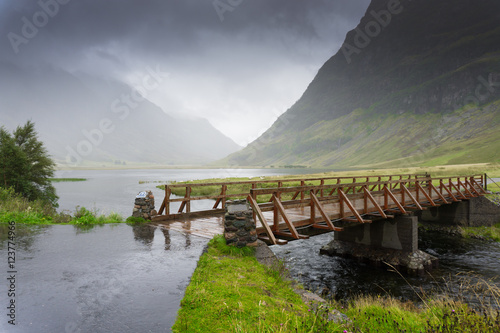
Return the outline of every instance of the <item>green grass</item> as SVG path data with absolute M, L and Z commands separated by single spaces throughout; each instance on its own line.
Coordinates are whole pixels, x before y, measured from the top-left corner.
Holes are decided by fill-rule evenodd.
M 173 327 L 173 332 L 381 332 L 498 332 L 500 316 L 496 309 L 500 307 L 500 289 L 495 285 L 486 281 L 481 281 L 471 285 L 465 278 L 461 287 L 490 301 L 473 309 L 460 300 L 454 300 L 444 296 L 426 298 L 425 302 L 418 304 L 408 302 L 404 303 L 391 297 L 360 296 L 341 302 L 307 305 L 293 290 L 294 285 L 288 279 L 283 263 L 272 269 L 258 263 L 251 250 L 240 249 L 226 246 L 223 236 L 216 236 L 209 244 L 206 253 L 202 255 L 183 298 L 176 322 Z M 347 320 L 328 321 L 330 316 L 340 312 L 347 316 Z
M 500 242 L 500 222 L 490 227 L 483 226 L 479 227 L 462 227 L 461 229 L 463 236 L 467 237 L 483 239 L 498 242 Z M 499 219 L 500 221 L 500 216 Z
M 259 264 L 253 255 L 252 251 L 226 247 L 223 236 L 216 236 L 209 244 L 207 252 L 200 259 L 182 301 L 176 322 L 173 328 L 173 332 L 285 332 L 298 330 L 300 332 L 314 331 L 319 332 L 314 322 L 314 316 L 296 293 L 291 289 L 291 282 L 283 278 L 280 272 Z
M 50 178 L 50 181 L 53 182 L 76 182 L 85 181 L 88 179 L 84 178 Z
M 116 223 L 123 222 L 123 218 L 119 214 L 113 213 L 106 215 L 98 215 L 96 211 L 91 211 L 84 207 L 76 207 L 75 211 L 73 215 L 64 212 L 58 213 L 52 206 L 41 201 L 29 201 L 13 191 L 12 189 L 5 189 L 0 187 L 0 223 L 4 224 L 13 221 L 17 223 L 28 224 L 38 224 L 42 225 L 59 224 L 72 224 L 81 227 L 86 227 L 108 223 Z

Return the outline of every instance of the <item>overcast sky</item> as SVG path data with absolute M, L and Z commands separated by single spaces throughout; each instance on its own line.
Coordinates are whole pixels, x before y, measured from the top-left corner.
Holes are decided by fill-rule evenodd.
M 300 97 L 323 63 L 338 51 L 347 33 L 358 24 L 370 1 L 365 0 L 148 0 L 0 0 L 0 60 L 35 69 L 41 66 L 61 67 L 69 72 L 94 74 L 121 79 L 132 85 L 140 85 L 149 68 L 169 74 L 160 87 L 148 92 L 147 97 L 169 113 L 208 119 L 215 127 L 241 145 L 245 145 L 258 137 Z

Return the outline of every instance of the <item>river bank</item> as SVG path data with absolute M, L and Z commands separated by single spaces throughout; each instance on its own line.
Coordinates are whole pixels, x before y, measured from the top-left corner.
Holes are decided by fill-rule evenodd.
M 305 301 L 294 290 L 298 285 L 291 281 L 288 269 L 279 260 L 269 267 L 259 263 L 252 251 L 241 253 L 234 248 L 229 250 L 222 237 L 216 237 L 209 243 L 208 248 L 199 261 L 183 299 L 173 331 L 178 332 L 326 332 L 400 332 L 456 331 L 498 332 L 500 316 L 493 306 L 500 307 L 499 290 L 495 285 L 487 285 L 490 292 L 496 298 L 493 305 L 485 303 L 474 309 L 470 307 L 460 299 L 453 299 L 444 295 L 424 296 L 420 303 L 404 302 L 388 295 L 382 297 L 360 296 L 347 300 L 323 302 L 317 297 Z

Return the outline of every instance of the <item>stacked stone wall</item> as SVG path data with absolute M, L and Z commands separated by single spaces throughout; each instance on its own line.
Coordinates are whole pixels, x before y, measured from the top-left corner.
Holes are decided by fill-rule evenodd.
M 155 211 L 154 196 L 152 191 L 144 191 L 139 193 L 136 197 L 132 215 L 134 217 L 141 217 L 145 219 L 152 219 L 150 218 L 158 213 Z
M 225 207 L 224 230 L 224 234 L 227 244 L 241 248 L 245 246 L 255 247 L 258 246 L 255 222 L 253 218 L 253 213 L 246 200 L 237 200 L 233 201 L 228 201 Z

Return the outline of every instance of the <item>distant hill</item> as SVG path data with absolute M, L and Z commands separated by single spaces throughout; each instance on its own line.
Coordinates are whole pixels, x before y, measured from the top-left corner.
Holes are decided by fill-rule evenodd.
M 158 106 L 134 93 L 131 87 L 118 81 L 81 75 L 77 76 L 63 71 L 51 68 L 35 69 L 25 69 L 16 67 L 10 64 L 0 63 L 0 126 L 6 126 L 10 131 L 30 119 L 34 120 L 37 130 L 53 158 L 60 164 L 89 166 L 123 164 L 139 164 L 185 165 L 204 164 L 219 159 L 239 149 L 238 145 L 218 131 L 206 120 L 178 119 L 167 114 Z
M 246 165 L 261 166 L 293 164 L 330 167 L 392 166 L 486 162 L 500 162 L 500 1 L 496 0 L 412 0 L 373 0 L 357 27 L 348 33 L 341 49 L 323 65 L 300 99 L 276 121 L 274 125 L 259 138 L 244 149 L 218 162 L 225 165 Z

